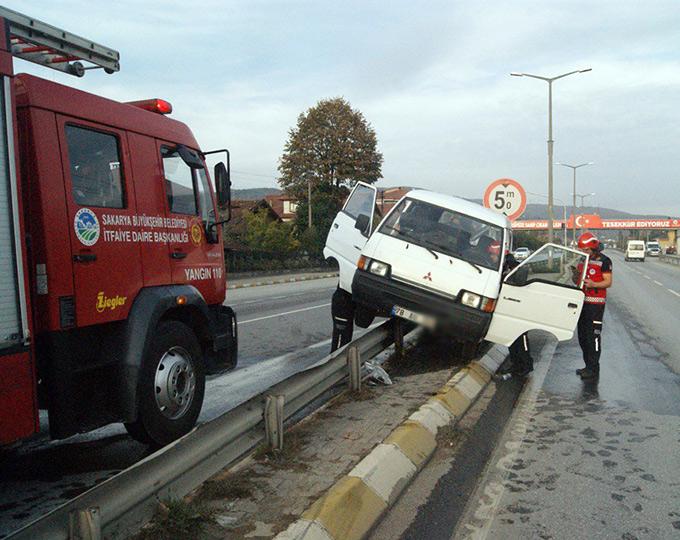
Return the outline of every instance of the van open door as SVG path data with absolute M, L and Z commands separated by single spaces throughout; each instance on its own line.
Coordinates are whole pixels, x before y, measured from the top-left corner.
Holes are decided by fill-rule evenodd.
M 502 285 L 494 313 L 485 340 L 507 346 L 511 345 L 523 333 L 530 330 L 544 330 L 554 335 L 560 341 L 570 340 L 573 335 L 578 321 L 585 296 L 581 289 L 588 263 L 588 255 L 582 252 L 554 244 L 545 244 L 506 276 Z
M 352 191 L 341 211 L 337 215 L 329 231 L 324 251 L 325 259 L 333 258 L 338 261 L 340 287 L 350 293 L 353 278 L 361 251 L 372 233 L 377 188 L 359 181 Z

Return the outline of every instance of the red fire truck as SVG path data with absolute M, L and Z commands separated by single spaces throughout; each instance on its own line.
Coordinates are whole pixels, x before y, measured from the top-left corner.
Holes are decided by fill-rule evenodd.
M 230 202 L 229 156 L 226 150 L 202 153 L 188 126 L 169 118 L 171 104 L 159 99 L 121 103 L 29 75 L 13 73 L 13 56 L 79 76 L 93 68 L 112 73 L 120 69 L 118 52 L 5 8 L 0 8 L 0 263 L 0 447 L 39 431 L 39 410 L 47 410 L 51 437 L 63 438 L 114 422 L 123 422 L 134 439 L 162 445 L 188 432 L 195 424 L 203 402 L 206 374 L 234 367 L 237 359 L 236 316 L 224 303 L 226 288 L 224 257 L 216 203 L 228 207 Z M 206 154 L 226 151 L 226 162 L 214 166 L 215 195 L 206 166 Z

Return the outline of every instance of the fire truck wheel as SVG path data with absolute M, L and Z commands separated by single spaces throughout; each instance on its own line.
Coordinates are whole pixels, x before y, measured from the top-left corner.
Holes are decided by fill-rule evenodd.
M 195 424 L 201 409 L 205 390 L 205 370 L 200 345 L 195 335 L 189 327 L 177 321 L 163 321 L 157 328 L 148 349 L 148 353 L 141 366 L 139 389 L 139 409 L 137 421 L 126 424 L 127 431 L 134 438 L 142 442 L 158 445 L 165 445 L 189 432 Z

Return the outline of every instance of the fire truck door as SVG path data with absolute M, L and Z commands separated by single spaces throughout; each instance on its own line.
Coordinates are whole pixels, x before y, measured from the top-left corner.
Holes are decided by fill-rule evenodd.
M 142 270 L 140 262 L 140 245 L 154 237 L 140 227 L 136 209 L 126 134 L 121 131 L 66 117 L 59 117 L 59 133 L 66 186 L 68 218 L 72 224 L 70 228 L 75 299 L 75 320 L 69 322 L 69 309 L 62 309 L 62 327 L 82 326 L 118 320 L 126 318 L 132 303 L 142 284 Z
M 205 228 L 216 221 L 214 197 L 209 182 L 204 163 L 196 151 L 168 143 L 159 143 L 159 148 L 166 191 L 168 219 L 168 243 L 173 283 L 192 285 L 198 289 L 208 304 L 222 303 L 226 284 L 223 268 L 223 250 L 221 242 L 209 243 Z

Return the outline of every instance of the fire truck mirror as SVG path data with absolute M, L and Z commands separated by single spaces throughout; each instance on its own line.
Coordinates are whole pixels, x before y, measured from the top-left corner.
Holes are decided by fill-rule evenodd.
M 230 172 L 223 162 L 219 162 L 214 169 L 214 174 L 218 204 L 222 208 L 226 209 L 226 221 L 231 220 L 231 187 Z

